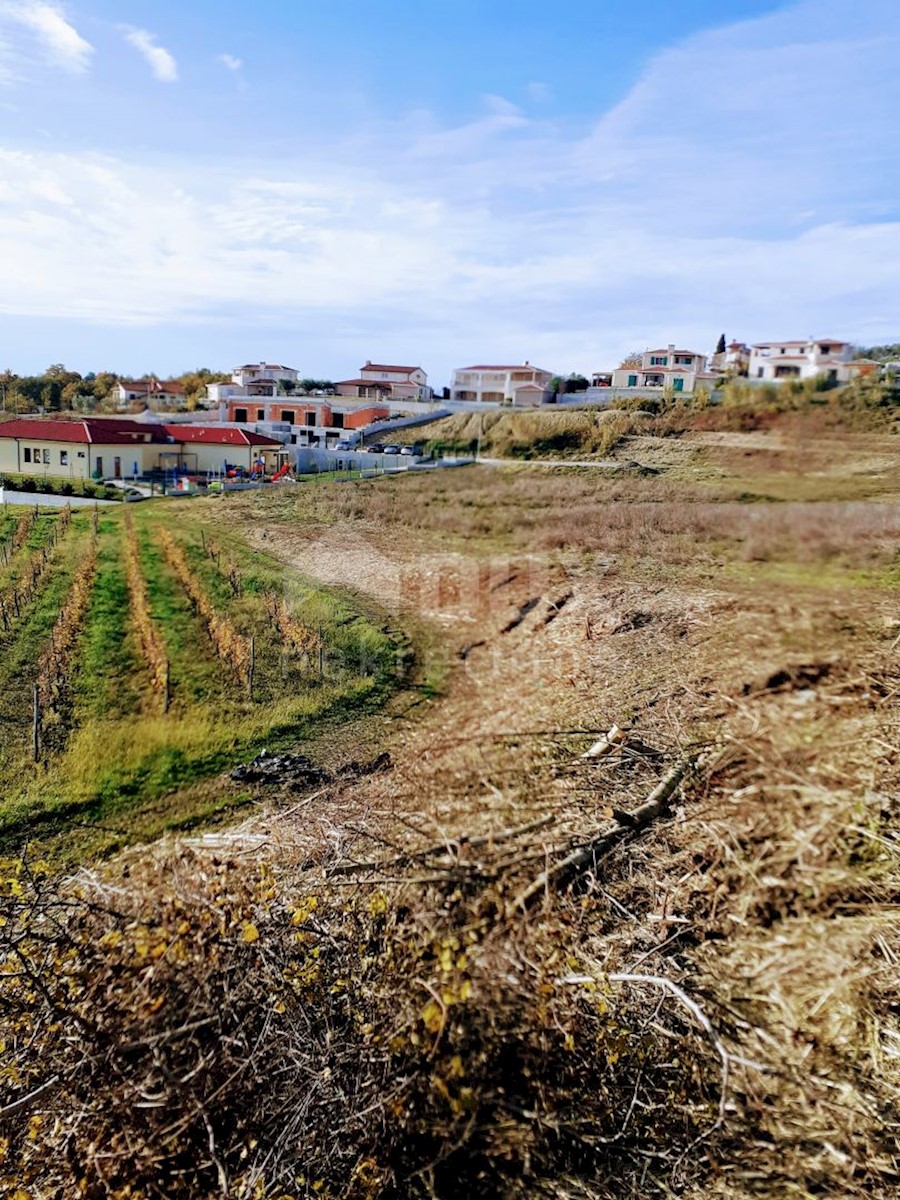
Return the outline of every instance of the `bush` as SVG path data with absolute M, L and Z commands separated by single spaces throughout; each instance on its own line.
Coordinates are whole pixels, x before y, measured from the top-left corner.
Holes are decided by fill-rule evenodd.
M 72 482 L 66 481 L 61 486 L 60 490 L 61 494 L 68 496 L 72 496 L 75 490 Z
M 82 485 L 82 495 L 88 498 L 94 498 L 96 495 L 96 487 L 91 483 L 85 481 Z
M 25 492 L 37 492 L 37 485 L 35 480 L 30 477 L 24 477 L 18 485 L 18 490 Z

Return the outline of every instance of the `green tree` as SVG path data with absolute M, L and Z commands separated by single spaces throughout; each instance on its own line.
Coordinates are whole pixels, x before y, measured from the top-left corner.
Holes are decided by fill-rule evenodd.
M 718 340 L 715 353 L 719 355 L 726 353 L 726 338 L 725 333 L 722 333 Z

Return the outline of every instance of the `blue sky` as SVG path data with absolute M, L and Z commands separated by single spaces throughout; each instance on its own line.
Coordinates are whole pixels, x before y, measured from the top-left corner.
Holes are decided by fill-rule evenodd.
M 59 360 L 74 368 L 169 374 L 202 365 L 224 368 L 265 355 L 316 376 L 347 377 L 366 359 L 422 363 L 437 386 L 468 361 L 529 360 L 562 372 L 610 368 L 628 351 L 675 341 L 709 351 L 721 331 L 748 341 L 773 337 L 842 336 L 865 343 L 900 337 L 900 7 L 895 0 L 630 0 L 368 0 L 220 1 L 0 0 L 0 365 L 25 373 Z

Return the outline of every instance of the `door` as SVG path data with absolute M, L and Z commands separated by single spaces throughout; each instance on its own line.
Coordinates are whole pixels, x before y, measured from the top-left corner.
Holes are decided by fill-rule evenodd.
M 684 388 L 684 379 L 681 377 L 676 377 L 673 382 L 674 390 L 676 392 L 683 392 Z
M 114 471 L 113 469 L 114 478 L 119 479 L 121 478 L 121 458 L 117 456 L 114 459 Z
M 102 456 L 97 456 L 96 461 L 95 476 L 99 478 L 103 478 L 103 460 Z

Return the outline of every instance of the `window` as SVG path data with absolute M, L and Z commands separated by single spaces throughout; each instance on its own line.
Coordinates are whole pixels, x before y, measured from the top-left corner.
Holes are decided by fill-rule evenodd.
M 265 421 L 265 409 L 257 409 L 257 421 Z
M 650 366 L 666 366 L 668 361 L 668 356 L 651 356 L 650 361 Z
M 43 464 L 49 465 L 51 460 L 50 455 L 50 449 L 43 449 L 42 456 Z
M 31 449 L 28 447 L 24 447 L 23 452 L 24 462 L 31 463 L 32 460 L 31 455 Z
M 280 421 L 284 423 L 293 424 L 294 422 L 295 414 L 293 410 L 281 410 Z
M 336 412 L 332 414 L 331 424 L 333 428 L 344 429 L 344 422 L 345 414 L 341 412 Z
M 248 418 L 248 410 L 244 408 L 235 408 L 234 418 L 237 423 L 246 423 Z
M 681 365 L 690 366 L 693 361 L 693 357 L 688 355 L 676 355 L 674 360 L 676 365 Z
M 60 466 L 69 466 L 69 452 L 64 450 L 60 452 Z
M 305 424 L 309 427 L 314 427 L 317 423 L 317 413 L 314 411 L 309 411 L 305 413 Z

